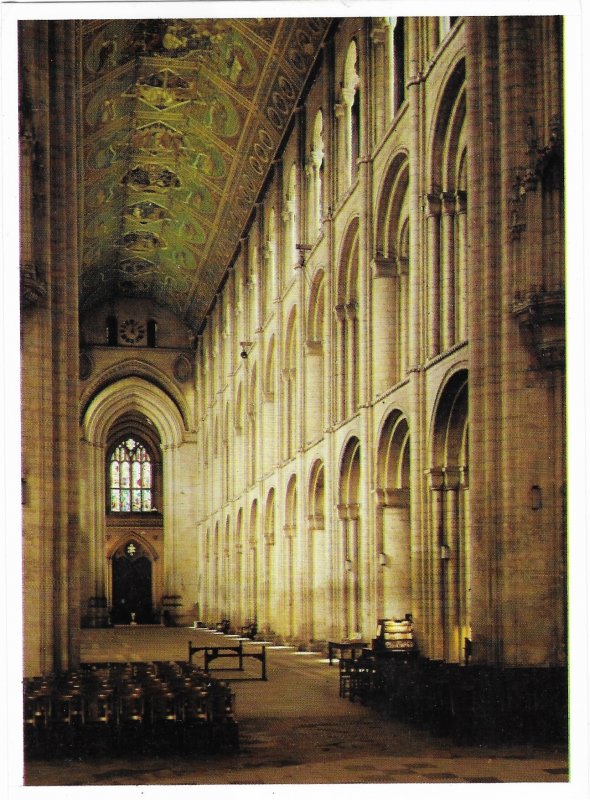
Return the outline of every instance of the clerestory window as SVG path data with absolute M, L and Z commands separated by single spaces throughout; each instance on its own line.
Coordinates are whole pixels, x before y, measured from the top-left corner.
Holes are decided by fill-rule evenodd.
M 146 447 L 136 439 L 128 437 L 115 447 L 110 458 L 109 471 L 110 512 L 133 513 L 150 512 L 154 510 L 153 505 L 153 476 L 152 461 Z

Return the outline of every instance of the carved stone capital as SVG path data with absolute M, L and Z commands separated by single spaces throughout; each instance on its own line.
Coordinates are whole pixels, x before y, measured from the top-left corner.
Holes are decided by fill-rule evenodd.
M 410 500 L 410 492 L 409 488 L 386 488 L 384 489 L 377 490 L 376 495 L 378 506 L 392 508 L 409 508 Z
M 345 318 L 345 305 L 343 304 L 339 304 L 335 306 L 335 312 L 337 319 L 339 322 L 343 322 Z
M 355 520 L 359 518 L 360 509 L 360 505 L 357 503 L 350 503 L 346 504 L 338 504 L 337 508 L 339 519 L 344 520 Z
M 357 318 L 358 308 L 358 301 L 351 301 L 346 304 L 345 308 L 346 312 L 346 315 L 349 320 L 353 320 Z
M 306 354 L 312 356 L 322 356 L 322 342 L 319 340 L 307 340 L 305 343 Z
M 21 263 L 20 270 L 21 304 L 23 308 L 39 305 L 47 296 L 47 285 L 41 274 L 41 268 L 34 264 L 30 263 Z
M 393 278 L 396 274 L 396 261 L 392 258 L 386 258 L 382 256 L 376 256 L 371 263 L 372 270 L 374 278 Z
M 455 212 L 455 205 L 456 201 L 455 194 L 451 192 L 443 192 L 441 195 L 441 203 L 442 211 L 443 215 L 448 216 L 453 216 Z
M 444 487 L 444 472 L 442 466 L 437 468 L 432 468 L 425 471 L 425 473 L 429 482 L 429 487 L 431 490 L 438 491 L 442 490 Z
M 312 514 L 308 516 L 308 526 L 309 530 L 315 530 L 317 531 L 325 529 L 325 519 L 323 514 Z
M 464 190 L 459 190 L 456 192 L 455 203 L 455 213 L 460 214 L 466 213 L 467 209 L 467 192 Z
M 448 466 L 444 468 L 444 489 L 448 491 L 457 491 L 461 486 L 461 480 L 462 476 L 460 467 L 450 467 Z
M 518 293 L 513 304 L 513 314 L 521 326 L 526 330 L 531 345 L 541 366 L 546 369 L 563 369 L 565 365 L 565 291 L 560 289 L 550 291 L 546 290 L 533 291 L 523 294 Z
M 407 276 L 409 273 L 409 258 L 406 256 L 398 256 L 397 261 L 398 270 L 399 274 Z
M 441 204 L 440 193 L 433 192 L 426 195 L 424 199 L 425 203 L 425 209 L 427 217 L 436 217 L 440 216 L 441 208 Z
M 345 105 L 349 108 L 351 108 L 354 102 L 356 91 L 354 88 L 342 88 L 341 92 L 343 101 Z
M 387 31 L 385 25 L 379 25 L 381 26 L 376 26 L 371 29 L 370 34 L 371 39 L 375 45 L 381 46 L 385 44 L 387 36 Z

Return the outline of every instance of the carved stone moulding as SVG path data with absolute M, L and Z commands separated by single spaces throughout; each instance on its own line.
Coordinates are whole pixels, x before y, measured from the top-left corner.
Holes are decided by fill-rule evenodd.
M 184 355 L 180 355 L 175 360 L 173 364 L 173 373 L 176 380 L 181 383 L 187 382 L 193 376 L 193 370 L 191 362 L 188 357 Z
M 81 351 L 79 358 L 79 376 L 80 380 L 87 380 L 91 375 L 94 369 L 94 361 L 90 354 Z
M 47 296 L 47 285 L 41 274 L 41 270 L 37 265 L 30 263 L 21 263 L 20 268 L 21 307 L 25 308 L 37 305 L 44 301 Z
M 541 367 L 547 369 L 565 369 L 565 293 L 564 289 L 532 291 L 525 294 L 517 294 L 513 306 L 513 314 L 521 326 L 526 332 Z

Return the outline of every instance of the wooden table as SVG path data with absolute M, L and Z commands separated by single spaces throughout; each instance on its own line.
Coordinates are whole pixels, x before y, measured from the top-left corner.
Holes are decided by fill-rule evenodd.
M 238 665 L 237 670 L 244 671 L 243 660 L 246 656 L 258 660 L 261 664 L 261 680 L 267 681 L 266 662 L 266 646 L 262 643 L 259 650 L 244 649 L 242 642 L 232 646 L 212 646 L 208 645 L 198 646 L 193 646 L 190 640 L 188 644 L 189 663 L 192 663 L 192 655 L 203 651 L 204 657 L 204 671 L 209 673 L 210 663 L 219 658 L 229 658 L 238 659 Z

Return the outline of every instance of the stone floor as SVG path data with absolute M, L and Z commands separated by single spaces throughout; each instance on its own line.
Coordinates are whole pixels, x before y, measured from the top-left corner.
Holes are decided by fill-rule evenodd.
M 255 660 L 248 661 L 245 674 L 214 670 L 216 677 L 231 679 L 236 696 L 236 711 L 240 726 L 240 752 L 190 758 L 141 756 L 123 759 L 96 759 L 85 761 L 31 761 L 25 768 L 25 786 L 128 786 L 217 784 L 234 785 L 257 784 L 289 785 L 300 784 L 377 784 L 562 783 L 568 781 L 568 762 L 565 747 L 535 748 L 524 746 L 494 748 L 457 745 L 446 739 L 438 739 L 421 730 L 382 718 L 375 711 L 338 697 L 338 668 L 319 655 L 299 653 L 292 649 L 268 649 L 268 682 L 257 680 L 261 665 Z

